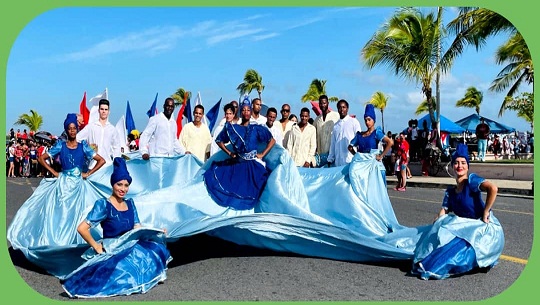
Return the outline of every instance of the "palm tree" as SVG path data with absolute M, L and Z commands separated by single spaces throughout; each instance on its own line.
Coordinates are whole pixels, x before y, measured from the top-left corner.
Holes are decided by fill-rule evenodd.
M 476 108 L 475 109 L 476 112 L 479 116 L 480 112 L 480 104 L 482 103 L 483 99 L 483 93 L 479 91 L 474 87 L 469 87 L 466 91 L 464 97 L 456 102 L 456 107 Z
M 505 98 L 502 103 L 499 112 L 500 117 L 506 108 L 506 103 L 510 97 L 517 93 L 519 86 L 524 83 L 532 84 L 534 81 L 534 70 L 530 52 L 523 38 L 512 23 L 499 14 L 487 9 L 475 7 L 461 8 L 459 14 L 454 20 L 449 23 L 449 29 L 457 34 L 454 43 L 457 49 L 462 49 L 469 44 L 474 45 L 478 51 L 485 43 L 488 37 L 502 33 L 509 33 L 511 36 L 507 42 L 500 46 L 496 54 L 498 64 L 508 63 L 496 77 L 489 89 L 491 91 L 501 92 L 510 87 Z
M 489 90 L 497 92 L 501 92 L 510 87 L 505 97 L 511 97 L 518 92 L 518 90 L 521 84 L 525 83 L 531 85 L 534 81 L 534 70 L 531 55 L 528 47 L 520 33 L 516 33 L 504 44 L 499 47 L 496 53 L 496 60 L 498 64 L 507 64 L 498 74 L 496 78 L 492 83 Z M 505 98 L 499 110 L 499 118 L 503 114 L 506 107 L 506 103 L 507 99 Z
M 427 102 L 427 100 L 423 100 L 417 107 L 417 108 L 415 111 L 415 115 L 417 116 L 423 113 L 428 112 L 429 112 L 429 108 Z M 435 108 L 436 100 L 435 98 L 432 98 L 432 108 Z
M 426 14 L 415 8 L 401 8 L 378 30 L 362 49 L 361 56 L 366 66 L 371 69 L 378 65 L 386 66 L 397 75 L 409 80 L 417 81 L 422 84 L 422 91 L 426 99 L 429 112 L 432 122 L 439 123 L 440 106 L 438 102 L 433 103 L 432 84 L 435 81 L 437 92 L 437 101 L 439 101 L 438 84 L 439 74 L 447 72 L 450 68 L 455 57 L 461 53 L 454 50 L 447 50 L 444 56 L 440 57 L 440 42 L 443 37 L 444 31 L 441 27 L 442 9 L 438 9 L 437 14 L 431 13 Z
M 18 119 L 15 123 L 15 125 L 23 125 L 27 126 L 30 131 L 32 131 L 37 132 L 43 124 L 43 120 L 42 116 L 38 114 L 35 110 L 30 110 L 30 114 L 21 114 Z
M 317 101 L 321 95 L 326 95 L 326 80 L 314 79 L 313 79 L 306 93 L 302 96 L 301 100 L 302 102 Z M 327 99 L 331 102 L 334 102 L 338 100 L 338 98 L 334 96 Z
M 383 93 L 383 92 L 378 91 L 374 93 L 370 99 L 366 104 L 372 104 L 373 106 L 381 111 L 381 115 L 382 127 L 383 133 L 384 131 L 384 110 L 386 107 L 389 99 L 390 98 Z
M 238 85 L 237 89 L 240 94 L 240 101 L 243 94 L 249 94 L 254 88 L 258 92 L 258 96 L 262 101 L 262 92 L 265 87 L 262 82 L 262 77 L 256 70 L 252 69 L 248 69 L 245 74 L 243 82 Z
M 179 88 L 175 93 L 170 96 L 175 100 L 175 105 L 178 106 L 183 104 L 184 102 L 185 101 L 191 98 L 191 92 L 187 91 L 183 88 Z

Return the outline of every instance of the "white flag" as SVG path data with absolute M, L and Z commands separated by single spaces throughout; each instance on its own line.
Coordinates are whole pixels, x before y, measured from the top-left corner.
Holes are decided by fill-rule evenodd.
M 125 117 L 123 114 L 115 126 L 117 134 L 120 141 L 120 147 L 123 148 L 123 152 L 125 153 L 129 152 L 129 149 L 127 145 L 127 131 L 125 127 Z
M 199 91 L 197 94 L 197 95 L 195 103 L 195 105 L 199 105 L 203 106 L 202 103 L 202 101 L 201 96 Z M 203 115 L 202 122 L 203 123 L 208 126 L 207 119 L 206 120 L 206 115 Z M 206 108 L 205 111 L 206 113 Z M 193 109 L 194 111 L 194 108 Z
M 89 120 L 88 124 L 90 124 L 99 120 L 99 101 L 102 99 L 108 99 L 108 90 L 106 87 L 105 90 L 101 93 L 91 98 L 89 102 L 91 106 L 90 111 Z

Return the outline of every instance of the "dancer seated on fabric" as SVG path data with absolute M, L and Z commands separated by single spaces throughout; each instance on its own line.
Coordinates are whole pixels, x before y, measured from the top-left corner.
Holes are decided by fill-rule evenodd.
M 441 210 L 438 214 L 431 230 L 420 240 L 415 253 L 413 272 L 419 275 L 423 279 L 443 279 L 450 276 L 462 274 L 478 268 L 492 267 L 496 264 L 504 246 L 504 233 L 498 220 L 493 214 L 491 210 L 496 198 L 498 189 L 493 183 L 482 178 L 473 173 L 469 174 L 469 158 L 468 149 L 465 144 L 459 144 L 452 157 L 452 165 L 456 175 L 456 186 L 451 186 L 446 190 Z M 482 198 L 482 191 L 487 192 L 485 204 Z M 450 212 L 456 214 L 451 216 Z
M 84 139 L 81 143 L 77 142 L 76 137 L 78 130 L 77 115 L 73 113 L 68 114 L 64 122 L 64 128 L 67 138 L 65 141 L 61 140 L 57 140 L 55 144 L 40 156 L 38 158 L 38 162 L 55 177 L 59 177 L 59 172 L 54 169 L 46 160 L 51 157 L 55 158 L 58 154 L 62 169 L 62 173 L 71 175 L 72 176 L 81 176 L 85 179 L 93 173 L 101 168 L 105 164 L 105 160 L 92 149 Z M 87 163 L 91 158 L 97 161 L 96 165 L 91 169 L 87 171 Z
M 86 251 L 96 255 L 89 255 L 91 259 L 65 278 L 62 283 L 64 289 L 70 297 L 90 298 L 95 297 L 106 297 L 120 295 L 129 295 L 135 293 L 144 293 L 166 279 L 167 265 L 171 258 L 165 244 L 165 230 L 153 230 L 153 232 L 144 232 L 134 237 L 134 229 L 141 228 L 136 208 L 132 199 L 124 199 L 132 180 L 123 158 L 117 157 L 113 161 L 114 170 L 111 176 L 112 193 L 109 198 L 103 198 L 96 201 L 94 206 L 84 221 L 79 224 L 77 231 L 91 247 L 93 251 Z M 98 224 L 102 226 L 103 234 L 103 241 L 97 242 L 94 238 L 90 229 Z M 122 238 L 129 242 L 122 243 Z
M 354 155 L 356 152 L 363 153 L 370 153 L 374 150 L 378 149 L 378 144 L 381 140 L 386 144 L 383 151 L 378 153 L 375 157 L 379 162 L 390 151 L 393 145 L 393 140 L 384 134 L 382 130 L 379 126 L 375 127 L 376 118 L 375 111 L 373 104 L 367 104 L 365 108 L 364 120 L 367 130 L 365 131 L 358 131 L 348 147 L 349 152 Z M 356 147 L 357 151 L 354 151 Z
M 238 210 L 247 210 L 253 208 L 257 202 L 269 176 L 269 171 L 262 160 L 273 146 L 275 142 L 269 130 L 263 125 L 249 123 L 251 116 L 251 104 L 243 103 L 241 109 L 242 122 L 238 125 L 227 122 L 216 140 L 217 145 L 231 158 L 221 161 L 214 161 L 210 167 L 204 174 L 205 184 L 212 199 L 221 206 L 228 207 Z M 262 152 L 257 152 L 260 144 L 266 145 Z M 226 147 L 224 143 L 229 143 L 232 150 Z

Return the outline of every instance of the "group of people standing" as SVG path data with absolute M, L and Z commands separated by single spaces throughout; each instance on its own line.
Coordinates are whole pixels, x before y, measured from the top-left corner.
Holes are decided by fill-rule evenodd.
M 68 274 L 61 276 L 62 285 L 70 297 L 101 297 L 145 292 L 166 279 L 167 265 L 171 258 L 166 246 L 167 228 L 153 228 L 151 223 L 142 227 L 137 211 L 137 202 L 126 197 L 132 180 L 124 159 L 120 157 L 119 143 L 108 123 L 109 102 L 103 99 L 99 104 L 100 120 L 79 130 L 76 114 L 68 114 L 64 122 L 65 140 L 58 141 L 37 160 L 58 179 L 54 182 L 45 181 L 23 205 L 8 229 L 8 239 L 14 248 L 29 250 L 32 246 L 38 251 L 44 247 L 77 244 L 83 239 L 90 247 L 82 256 L 86 260 Z M 328 97 L 320 96 L 319 105 L 322 113 L 310 124 L 310 111 L 306 108 L 301 109 L 299 122 L 289 121 L 290 105 L 284 104 L 281 109 L 283 119 L 276 121 L 277 109 L 270 107 L 266 116 L 260 114 L 261 100 L 255 99 L 250 103 L 230 103 L 224 106 L 225 119 L 217 127 L 213 136 L 201 121 L 205 111 L 201 105 L 194 108 L 194 121 L 183 127 L 179 141 L 173 112 L 175 107 L 173 98 L 167 98 L 163 106 L 164 111 L 152 117 L 141 135 L 139 151 L 143 160 L 192 154 L 199 162 L 209 160 L 204 164 L 202 176 L 195 175 L 193 182 L 202 179 L 210 198 L 219 206 L 233 210 L 254 213 L 263 191 L 276 165 L 291 162 L 299 168 L 312 168 L 325 176 L 325 167 L 335 167 L 372 161 L 378 171 L 380 162 L 393 146 L 393 140 L 375 126 L 376 117 L 373 105 L 367 104 L 363 119 L 367 130 L 362 131 L 359 122 L 348 115 L 348 102 L 342 99 L 337 104 L 338 113 L 328 110 Z M 493 184 L 468 172 L 469 156 L 461 146 L 452 157 L 457 186 L 447 189 L 442 209 L 436 222 L 421 237 L 415 254 L 413 271 L 423 279 L 434 278 L 441 279 L 480 267 L 490 267 L 496 264 L 504 243 L 501 226 L 491 211 L 498 190 Z M 114 168 L 110 176 L 110 196 L 97 199 L 88 212 L 82 205 L 92 192 L 87 180 L 108 163 Z M 299 214 L 318 225 L 329 225 L 330 221 L 321 221 L 322 217 L 301 207 L 299 202 L 289 202 Z M 368 224 L 340 218 L 338 223 L 350 222 L 362 232 L 373 230 Z M 479 238 L 478 234 L 487 223 L 495 223 L 496 233 Z M 50 157 L 58 157 L 62 168 L 59 172 L 44 161 Z M 291 220 L 283 221 L 276 212 L 267 214 L 275 219 L 273 223 L 286 227 Z M 462 227 L 458 234 L 439 228 L 453 225 Z M 385 235 L 400 227 L 388 227 L 388 221 L 383 221 Z M 220 148 L 210 157 L 212 141 Z M 67 213 L 85 216 L 81 219 L 65 217 Z M 268 156 L 273 151 L 280 156 L 272 155 L 272 166 L 268 166 Z M 367 180 L 347 182 L 356 185 L 368 184 Z M 463 219 L 472 224 L 470 229 L 463 229 Z M 298 194 L 293 190 L 282 188 L 283 194 Z M 481 191 L 487 191 L 487 204 L 482 200 Z M 407 157 L 401 156 L 400 166 L 406 165 Z M 351 171 L 349 180 L 354 180 L 358 173 Z M 382 209 L 393 215 L 391 205 Z M 373 208 L 355 207 L 362 210 L 373 212 Z M 382 181 L 377 172 L 373 181 Z M 457 217 L 449 217 L 448 212 L 454 212 Z M 379 142 L 384 143 L 383 150 L 379 149 Z M 332 175 L 342 174 L 329 169 Z M 481 253 L 491 253 L 487 259 Z M 145 261 L 144 265 L 134 263 L 138 261 Z

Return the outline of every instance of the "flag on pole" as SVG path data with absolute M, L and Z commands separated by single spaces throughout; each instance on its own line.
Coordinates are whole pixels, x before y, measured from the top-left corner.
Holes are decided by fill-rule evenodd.
M 153 103 L 151 107 L 147 112 L 146 114 L 147 114 L 149 118 L 157 114 L 158 113 L 157 106 L 157 100 L 158 94 L 157 92 Z
M 197 96 L 195 101 L 195 105 L 199 105 L 203 106 L 202 103 L 202 99 L 199 91 L 197 94 Z M 202 123 L 206 124 L 208 127 L 208 123 L 206 119 L 206 116 L 203 116 L 202 121 Z
M 182 130 L 182 123 L 187 102 L 189 101 L 188 95 L 190 94 L 186 93 L 184 97 L 184 100 L 180 109 L 178 113 L 178 115 L 176 119 L 177 127 L 177 137 L 178 139 Z
M 131 131 L 136 129 L 135 124 L 130 107 L 129 101 L 128 99 L 127 103 L 125 119 L 125 125 L 127 132 L 128 135 L 129 133 L 130 135 Z
M 108 90 L 106 87 L 105 90 L 101 93 L 91 98 L 89 102 L 91 106 L 90 111 L 89 117 L 88 124 L 95 122 L 99 120 L 99 101 L 102 99 L 108 99 Z
M 186 91 L 186 96 L 188 96 L 187 100 L 185 103 L 185 108 L 183 114 L 186 118 L 188 123 L 193 121 L 192 115 L 192 111 L 191 109 L 189 93 L 187 92 Z
M 220 98 L 220 100 L 209 110 L 208 111 L 206 115 L 209 121 L 209 125 L 208 126 L 210 130 L 211 131 L 212 131 L 218 118 L 219 114 L 220 104 L 222 100 L 222 98 Z
M 84 128 L 88 123 L 89 121 L 90 111 L 87 106 L 86 103 L 86 92 L 85 90 L 83 97 L 83 98 L 80 104 L 80 109 L 79 111 L 80 113 L 83 117 L 83 126 L 80 126 L 80 129 Z
M 115 127 L 120 143 L 119 143 L 121 148 L 124 148 L 124 152 L 128 152 L 129 150 L 127 146 L 127 134 L 126 130 L 125 125 L 126 124 L 124 115 L 122 115 L 119 120 L 116 124 Z

